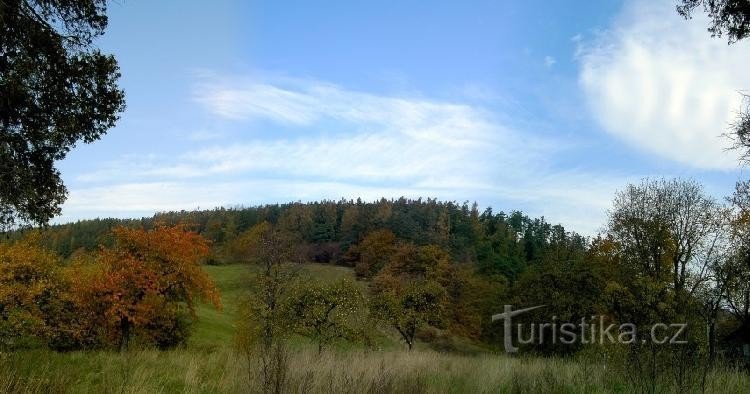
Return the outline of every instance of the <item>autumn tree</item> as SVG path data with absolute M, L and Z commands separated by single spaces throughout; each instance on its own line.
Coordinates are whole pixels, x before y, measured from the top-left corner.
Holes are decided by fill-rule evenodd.
M 482 338 L 487 339 L 492 336 L 491 329 L 492 322 L 487 317 L 502 309 L 508 287 L 508 281 L 503 278 L 497 277 L 488 278 L 481 275 L 474 265 L 451 263 L 439 281 L 446 293 L 446 299 L 445 306 L 442 311 L 443 316 L 441 325 L 446 328 L 445 337 L 434 339 L 443 340 L 452 337 L 470 338 L 477 340 Z
M 396 248 L 396 237 L 392 231 L 380 229 L 372 232 L 368 234 L 356 245 L 351 248 L 347 253 L 347 259 L 355 262 L 355 272 L 358 277 L 371 278 L 376 274 L 384 267 L 391 257 Z
M 294 234 L 300 237 L 301 240 L 305 240 L 311 238 L 314 225 L 311 207 L 299 203 L 295 203 L 287 207 L 279 218 L 277 225 L 280 231 L 290 234 Z
M 318 353 L 321 353 L 324 347 L 339 339 L 356 340 L 359 334 L 364 302 L 363 296 L 357 285 L 348 280 L 341 280 L 330 283 L 324 283 L 316 281 L 307 281 L 295 291 L 291 298 L 289 307 L 293 317 L 296 332 L 312 339 L 318 343 Z
M 49 322 L 59 310 L 61 296 L 65 291 L 64 278 L 61 274 L 61 266 L 59 257 L 42 247 L 38 233 L 33 233 L 16 242 L 0 242 L 0 348 L 11 348 L 35 341 L 44 343 L 54 335 L 54 327 Z
M 402 339 L 406 343 L 408 350 L 412 350 L 419 329 L 427 325 L 439 325 L 441 321 L 441 308 L 446 296 L 445 290 L 435 282 L 415 282 L 402 285 L 380 292 L 373 297 L 371 304 L 371 308 L 375 316 L 386 323 L 398 332 Z
M 186 339 L 185 318 L 195 318 L 195 305 L 198 300 L 208 301 L 220 309 L 220 295 L 212 280 L 199 264 L 209 253 L 208 242 L 198 234 L 187 231 L 180 225 L 169 227 L 158 225 L 152 230 L 122 227 L 112 230 L 115 242 L 114 247 L 101 249 L 97 257 L 97 262 L 101 267 L 101 272 L 93 278 L 90 289 L 92 302 L 102 309 L 104 321 L 112 340 L 125 350 L 134 334 L 145 342 L 162 347 L 172 346 Z
M 407 345 L 408 349 L 412 349 L 419 329 L 427 325 L 442 326 L 444 322 L 444 312 L 448 295 L 441 281 L 450 264 L 449 255 L 437 246 L 427 246 L 419 247 L 412 244 L 402 244 L 395 251 L 386 265 L 374 279 L 372 287 L 374 293 L 371 304 L 373 314 L 396 330 Z
M 106 0 L 75 0 L 65 1 L 12 0 L 0 2 L 0 124 L 0 231 L 16 224 L 44 224 L 59 212 L 67 192 L 55 163 L 64 159 L 69 151 L 78 143 L 90 143 L 98 139 L 114 125 L 124 107 L 124 93 L 116 86 L 120 75 L 117 63 L 113 56 L 101 53 L 94 45 L 96 38 L 104 34 L 107 25 Z

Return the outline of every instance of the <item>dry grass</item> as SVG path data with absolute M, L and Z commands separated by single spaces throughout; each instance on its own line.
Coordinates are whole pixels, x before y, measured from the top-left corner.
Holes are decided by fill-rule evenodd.
M 410 353 L 403 351 L 374 352 L 354 351 L 318 354 L 312 349 L 291 354 L 286 391 L 293 393 L 380 393 L 385 392 L 408 393 L 487 393 L 491 392 L 522 393 L 550 392 L 579 393 L 604 392 L 630 392 L 621 376 L 600 366 L 572 360 L 536 358 L 513 358 L 489 355 L 472 357 L 420 351 Z M 0 392 L 48 393 L 55 392 L 138 393 L 169 392 L 210 393 L 256 392 L 260 386 L 258 374 L 248 374 L 247 362 L 227 347 L 208 352 L 181 350 L 164 352 L 141 351 L 124 354 L 101 352 L 63 354 L 39 351 L 4 354 L 0 360 Z M 709 375 L 708 392 L 750 392 L 750 377 L 740 372 L 723 371 Z M 664 391 L 668 392 L 672 389 L 665 386 Z

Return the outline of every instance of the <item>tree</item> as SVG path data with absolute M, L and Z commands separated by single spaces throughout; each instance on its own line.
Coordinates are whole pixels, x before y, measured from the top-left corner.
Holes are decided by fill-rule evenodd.
M 734 123 L 730 125 L 729 131 L 725 134 L 733 143 L 732 148 L 741 151 L 740 159 L 741 163 L 750 164 L 750 96 L 743 94 L 742 108 L 740 110 Z
M 39 234 L 33 234 L 13 243 L 0 243 L 0 349 L 17 347 L 30 340 L 37 339 L 44 341 L 53 335 L 49 319 L 54 316 L 58 309 L 58 302 L 64 289 L 60 260 L 56 255 L 40 246 Z
M 646 179 L 638 185 L 630 185 L 616 195 L 613 209 L 610 213 L 607 232 L 621 249 L 622 255 L 622 263 L 639 275 L 650 279 L 654 285 L 664 290 L 670 289 L 679 296 L 692 291 L 688 286 L 699 282 L 702 269 L 715 251 L 715 237 L 720 226 L 722 216 L 715 201 L 704 194 L 702 186 L 695 181 L 678 179 L 666 180 L 652 180 Z
M 401 336 L 410 351 L 413 347 L 418 330 L 426 325 L 443 326 L 444 318 L 448 294 L 440 280 L 444 280 L 450 266 L 449 255 L 438 247 L 431 245 L 419 247 L 412 244 L 402 244 L 395 251 L 386 265 L 374 279 L 373 288 L 372 310 L 374 315 L 394 328 Z
M 426 325 L 439 325 L 441 321 L 441 313 L 443 304 L 446 298 L 445 289 L 434 281 L 409 283 L 377 293 L 372 299 L 371 308 L 375 316 L 395 329 L 407 345 L 408 350 L 412 350 L 419 329 Z
M 716 295 L 722 291 L 715 287 L 722 261 L 721 244 L 724 215 L 720 206 L 711 198 L 705 195 L 701 185 L 692 180 L 672 179 L 645 180 L 638 185 L 630 185 L 623 191 L 617 193 L 609 219 L 607 234 L 617 248 L 620 281 L 616 284 L 611 283 L 605 288 L 621 320 L 635 324 L 639 333 L 643 333 L 642 327 L 665 321 L 687 323 L 682 338 L 686 344 L 671 344 L 658 347 L 645 336 L 629 345 L 631 362 L 645 369 L 633 369 L 639 378 L 650 377 L 651 385 L 655 384 L 654 377 L 670 369 L 678 387 L 684 387 L 695 374 L 690 373 L 704 361 L 710 361 L 713 357 L 700 358 L 703 344 L 708 344 L 709 352 L 714 339 L 705 337 L 716 333 L 713 329 L 718 311 Z M 705 323 L 706 330 L 696 328 Z
M 43 224 L 60 212 L 60 207 L 66 196 L 66 190 L 55 162 L 63 159 L 78 142 L 90 143 L 100 138 L 118 120 L 118 113 L 124 110 L 124 93 L 115 84 L 120 76 L 118 66 L 113 56 L 103 54 L 93 46 L 94 39 L 103 34 L 107 25 L 106 0 L 12 0 L 0 2 L 0 109 L 0 231 L 16 224 L 32 223 Z
M 396 236 L 389 230 L 377 230 L 370 233 L 358 244 L 349 249 L 347 259 L 356 261 L 355 270 L 358 277 L 371 278 L 383 268 L 390 258 L 396 246 Z
M 731 225 L 732 244 L 730 261 L 727 268 L 727 289 L 726 300 L 730 311 L 741 324 L 750 326 L 750 180 L 737 183 L 735 192 L 730 199 L 733 210 Z
M 700 7 L 710 17 L 710 23 L 708 30 L 714 37 L 726 35 L 729 43 L 731 44 L 746 38 L 750 33 L 750 1 L 744 0 L 681 0 L 680 5 L 677 6 L 677 10 L 680 15 L 687 19 L 691 19 L 694 11 Z
M 248 362 L 248 373 L 253 373 L 253 355 L 257 352 L 260 356 L 260 367 L 264 392 L 280 393 L 285 391 L 286 383 L 286 373 L 288 366 L 288 352 L 286 340 L 294 325 L 294 318 L 289 314 L 290 297 L 294 294 L 297 284 L 298 269 L 289 263 L 299 261 L 297 242 L 298 238 L 291 234 L 286 233 L 266 222 L 261 222 L 241 236 L 246 252 L 254 266 L 251 281 L 251 292 L 244 307 L 238 338 L 238 345 Z
M 318 342 L 318 353 L 322 352 L 323 348 L 337 339 L 357 339 L 357 320 L 362 311 L 363 297 L 360 291 L 355 284 L 346 279 L 331 283 L 309 282 L 299 288 L 291 298 L 290 311 L 295 318 L 295 327 L 297 332 Z
M 184 304 L 191 318 L 195 318 L 195 304 L 198 299 L 210 302 L 217 308 L 221 308 L 220 295 L 212 280 L 199 264 L 209 254 L 208 242 L 197 233 L 186 231 L 182 225 L 168 227 L 157 225 L 153 230 L 119 227 L 113 230 L 115 242 L 114 247 L 101 249 L 97 257 L 97 263 L 102 267 L 100 273 L 94 277 L 89 289 L 88 297 L 93 304 L 92 309 L 103 312 L 103 322 L 110 335 L 109 339 L 117 343 L 122 351 L 126 349 L 133 334 L 141 337 L 145 342 L 162 347 L 174 346 L 186 339 Z
M 603 312 L 605 289 L 612 276 L 605 257 L 607 244 L 600 239 L 596 239 L 587 253 L 583 253 L 582 248 L 575 242 L 564 242 L 549 250 L 542 256 L 539 262 L 523 272 L 513 286 L 513 305 L 530 307 L 541 305 L 546 307 L 522 315 L 518 321 L 523 322 L 545 321 L 553 312 L 558 324 L 579 324 L 582 319 L 588 319 Z M 563 337 L 557 332 L 539 330 L 540 341 L 531 345 L 539 352 L 569 354 L 580 349 L 580 342 L 566 344 Z

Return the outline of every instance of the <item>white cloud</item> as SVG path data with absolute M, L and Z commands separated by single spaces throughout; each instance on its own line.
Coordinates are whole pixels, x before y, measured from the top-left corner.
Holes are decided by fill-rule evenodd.
M 225 135 L 223 133 L 215 131 L 203 130 L 199 130 L 188 134 L 187 138 L 191 141 L 198 141 L 200 142 L 221 139 Z
M 473 201 L 499 209 L 521 209 L 534 216 L 545 216 L 552 222 L 562 222 L 578 231 L 591 234 L 600 226 L 613 191 L 623 183 L 622 178 L 554 168 L 554 157 L 570 145 L 522 131 L 502 119 L 510 118 L 475 105 L 424 98 L 373 94 L 348 90 L 331 84 L 304 80 L 262 81 L 212 77 L 197 84 L 195 99 L 216 117 L 250 127 L 251 121 L 260 119 L 287 126 L 259 136 L 257 123 L 254 131 L 234 140 L 202 141 L 183 153 L 176 155 L 131 155 L 100 166 L 98 170 L 74 178 L 77 184 L 64 208 L 64 220 L 95 215 L 137 216 L 160 210 L 177 210 L 232 205 L 362 197 L 367 200 L 402 197 L 434 197 L 446 200 Z
M 583 43 L 578 53 L 581 63 L 580 82 L 592 111 L 605 130 L 639 148 L 696 168 L 717 169 L 728 169 L 737 167 L 736 154 L 724 151 L 729 142 L 720 137 L 735 115 L 740 103 L 739 90 L 750 88 L 750 74 L 746 71 L 750 60 L 749 42 L 728 46 L 724 39 L 712 39 L 706 30 L 707 22 L 702 15 L 697 15 L 693 20 L 685 21 L 676 12 L 671 2 L 636 1 L 628 5 L 610 29 L 598 35 L 593 42 Z
M 544 61 L 544 63 L 545 67 L 550 68 L 556 63 L 556 59 L 554 57 L 547 55 L 549 56 L 545 56 Z
M 497 121 L 491 113 L 475 106 L 417 98 L 377 95 L 347 90 L 334 85 L 313 81 L 286 80 L 283 84 L 243 82 L 240 77 L 228 82 L 216 79 L 201 82 L 194 98 L 216 115 L 231 120 L 264 119 L 295 126 L 300 131 L 284 134 L 272 139 L 255 139 L 199 149 L 185 154 L 180 165 L 162 167 L 152 172 L 153 176 L 165 171 L 198 176 L 270 171 L 290 176 L 356 181 L 360 183 L 391 181 L 425 185 L 457 181 L 488 185 L 496 181 L 495 177 L 502 171 L 513 173 L 530 171 L 556 149 L 553 143 L 519 133 Z M 336 133 L 325 132 L 329 123 L 348 131 Z

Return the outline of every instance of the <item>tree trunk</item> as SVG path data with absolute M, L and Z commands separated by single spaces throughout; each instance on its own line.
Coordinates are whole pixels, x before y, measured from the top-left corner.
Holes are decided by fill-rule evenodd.
M 708 346 L 709 350 L 708 359 L 708 366 L 713 367 L 715 361 L 716 355 L 716 323 L 715 318 L 711 318 L 709 323 L 708 332 Z
M 127 317 L 121 317 L 120 324 L 121 337 L 120 340 L 120 351 L 124 351 L 128 349 L 130 334 L 130 323 Z

